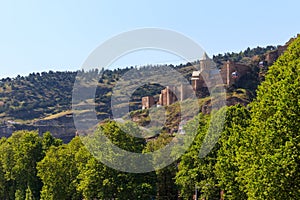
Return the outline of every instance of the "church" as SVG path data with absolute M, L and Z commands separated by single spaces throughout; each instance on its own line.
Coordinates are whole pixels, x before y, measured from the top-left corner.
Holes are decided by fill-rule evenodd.
M 162 90 L 157 101 L 155 101 L 153 97 L 147 96 L 142 98 L 142 109 L 147 109 L 156 104 L 158 106 L 168 106 L 172 104 L 177 101 L 182 101 L 189 97 L 189 93 L 194 92 L 196 93 L 197 97 L 202 98 L 209 96 L 209 89 L 217 86 L 229 87 L 236 83 L 240 80 L 248 73 L 253 73 L 250 67 L 246 65 L 241 64 L 230 61 L 225 62 L 222 67 L 218 69 L 216 65 L 213 60 L 208 57 L 206 53 L 204 53 L 200 61 L 199 66 L 194 69 L 198 70 L 192 72 L 192 75 L 190 81 L 193 91 L 190 91 L 187 87 L 182 85 L 178 87 L 174 86 L 168 86 Z

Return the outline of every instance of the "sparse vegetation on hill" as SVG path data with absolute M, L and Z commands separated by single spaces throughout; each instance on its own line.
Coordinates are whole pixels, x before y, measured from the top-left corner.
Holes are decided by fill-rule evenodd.
M 81 86 L 88 91 L 96 82 L 97 86 L 95 99 L 88 99 L 73 106 L 82 108 L 96 103 L 95 108 L 99 121 L 112 117 L 111 102 L 111 98 L 114 92 L 122 94 L 123 91 L 117 91 L 114 89 L 116 85 L 129 70 L 136 70 L 139 74 L 148 71 L 151 76 L 151 71 L 165 66 L 171 69 L 175 69 L 183 75 L 188 80 L 190 80 L 192 72 L 199 67 L 199 60 L 193 63 L 180 64 L 176 66 L 172 65 L 157 66 L 151 65 L 140 67 L 144 70 L 137 70 L 133 67 L 123 69 L 119 69 L 100 71 L 96 69 L 85 72 L 84 71 L 72 72 L 52 72 L 32 73 L 27 76 L 18 76 L 14 78 L 5 78 L 0 81 L 0 114 L 1 134 L 6 136 L 10 135 L 13 131 L 25 128 L 31 130 L 39 130 L 40 134 L 44 131 L 52 131 L 53 135 L 60 136 L 60 129 L 68 134 L 61 137 L 67 143 L 75 134 L 75 130 L 74 125 L 68 115 L 72 115 L 72 97 L 73 87 L 78 73 L 84 74 Z M 230 60 L 246 64 L 251 67 L 251 72 L 246 75 L 233 85 L 227 88 L 228 96 L 228 105 L 232 105 L 239 103 L 245 105 L 251 101 L 255 96 L 255 91 L 260 82 L 264 80 L 264 76 L 268 69 L 267 62 L 263 69 L 258 67 L 258 62 L 264 59 L 268 53 L 278 51 L 278 47 L 269 46 L 265 48 L 258 47 L 253 49 L 248 49 L 239 53 L 230 53 L 220 54 L 212 58 L 220 67 L 225 61 Z M 141 109 L 141 98 L 144 96 L 153 96 L 158 100 L 158 95 L 164 87 L 155 83 L 155 80 L 149 79 L 149 83 L 145 84 L 134 90 L 129 100 L 129 110 L 133 111 Z M 199 99 L 201 111 L 208 114 L 210 102 L 203 99 Z M 147 117 L 142 117 L 145 115 L 135 115 L 135 120 L 142 124 L 147 123 Z M 174 117 L 170 116 L 168 124 L 164 129 L 173 132 L 169 127 L 173 126 L 176 121 Z M 156 79 L 165 79 L 164 73 L 160 73 Z M 135 85 L 130 82 L 125 81 L 129 88 Z M 124 102 L 123 106 L 127 106 L 128 102 Z M 53 127 L 58 123 L 61 127 Z M 141 117 L 141 119 L 136 118 Z
M 14 119 L 30 120 L 43 118 L 47 116 L 71 109 L 72 91 L 77 72 L 51 72 L 32 73 L 27 76 L 18 76 L 14 78 L 5 78 L 0 81 L 0 117 L 3 119 Z M 107 70 L 103 72 L 103 75 L 99 82 L 96 94 L 95 101 L 100 105 L 96 108 L 100 118 L 107 118 L 110 114 L 110 110 L 109 106 L 112 89 L 121 76 L 131 69 L 127 68 L 125 69 Z M 224 61 L 231 60 L 237 62 L 243 62 L 247 60 L 246 64 L 256 66 L 257 68 L 257 63 L 250 59 L 257 57 L 263 57 L 265 53 L 276 49 L 277 47 L 269 46 L 265 48 L 258 47 L 253 49 L 249 48 L 243 52 L 237 53 L 225 53 L 224 55 L 220 54 L 213 58 L 216 63 L 221 65 Z M 134 110 L 141 108 L 139 104 L 142 96 L 150 95 L 152 96 L 158 94 L 163 87 L 155 84 L 153 85 L 146 85 L 135 91 L 131 99 L 132 105 L 131 109 Z M 190 78 L 192 72 L 199 63 L 195 62 L 196 63 L 189 63 L 176 66 L 171 65 L 169 66 L 176 69 L 188 79 Z M 97 70 L 92 70 L 86 73 L 86 79 L 97 78 L 100 72 Z M 153 66 L 145 66 L 149 68 Z M 256 73 L 257 69 L 253 71 Z

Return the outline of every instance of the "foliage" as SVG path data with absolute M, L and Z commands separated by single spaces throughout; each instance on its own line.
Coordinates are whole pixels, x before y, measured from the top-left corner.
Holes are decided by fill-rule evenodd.
M 250 49 L 249 47 L 245 50 L 238 53 L 233 53 L 235 52 L 230 53 L 228 52 L 224 54 L 220 54 L 213 56 L 213 60 L 218 64 L 220 64 L 229 60 L 236 62 L 242 62 L 243 64 L 243 60 L 248 60 L 245 64 L 249 65 L 253 64 L 251 62 L 251 58 L 255 56 L 262 56 L 268 52 L 271 51 L 278 49 L 274 46 L 260 47 L 258 45 L 258 47 Z M 248 58 L 250 59 L 245 59 Z
M 200 158 L 199 153 L 208 129 L 209 122 L 210 120 L 208 116 L 203 116 L 201 113 L 198 117 L 198 120 L 193 121 L 187 124 L 186 131 L 187 134 L 190 134 L 196 130 L 197 134 L 195 139 L 192 145 L 185 155 L 183 155 L 180 161 L 178 168 L 179 170 L 176 176 L 176 183 L 180 186 L 181 196 L 185 199 L 191 199 L 196 189 L 202 193 L 201 195 L 203 198 L 208 197 L 211 199 L 215 199 L 219 196 L 213 194 L 218 194 L 217 190 L 217 186 L 215 178 L 213 174 L 213 167 L 215 163 L 216 154 L 214 149 L 209 155 L 204 158 Z M 195 122 L 199 124 L 195 130 Z
M 99 162 L 95 157 L 91 157 L 79 176 L 81 181 L 78 187 L 79 191 L 82 191 L 84 198 L 89 199 L 93 199 L 97 198 L 102 199 L 151 199 L 151 197 L 155 195 L 155 182 L 156 178 L 155 173 L 133 174 L 119 171 L 111 168 Z M 96 131 L 95 136 L 89 138 L 85 138 L 85 144 L 89 147 L 93 145 L 97 146 L 97 139 L 102 133 L 108 137 L 112 143 L 123 149 L 133 152 L 141 152 L 145 147 L 145 140 L 140 138 L 136 138 L 129 135 L 129 132 L 137 134 L 137 127 L 130 123 L 126 123 L 126 127 L 118 126 L 116 122 L 107 122 Z M 107 159 L 113 159 L 108 153 L 109 149 L 105 149 L 104 153 L 109 155 Z M 123 164 L 130 166 L 131 163 L 127 160 Z
M 76 189 L 77 187 L 77 177 L 79 173 L 76 163 L 81 163 L 83 160 L 76 160 L 76 154 L 82 146 L 80 139 L 76 136 L 69 144 L 65 144 L 57 147 L 52 146 L 46 154 L 42 161 L 38 163 L 37 170 L 38 168 L 38 175 L 43 182 L 43 187 L 41 191 L 41 199 L 81 199 L 81 195 L 77 193 Z
M 276 62 L 270 69 L 263 84 L 259 87 L 257 99 L 251 105 L 251 118 L 250 126 L 245 132 L 249 135 L 244 140 L 245 145 L 237 155 L 240 166 L 239 178 L 245 187 L 249 199 L 297 199 L 300 194 L 300 171 L 299 160 L 300 156 L 299 152 L 300 108 L 299 100 L 300 96 L 300 36 L 292 42 L 287 51 Z
M 160 200 L 169 199 L 178 199 L 178 189 L 176 184 L 175 183 L 175 177 L 177 170 L 177 161 L 175 161 L 175 162 L 168 166 L 162 169 L 156 170 L 156 184 L 157 192 L 156 199 Z M 147 146 L 146 146 L 144 151 L 147 152 L 153 152 L 162 148 L 169 144 L 169 143 L 173 138 L 170 134 L 164 133 L 160 135 L 155 139 L 150 141 L 148 141 Z
M 231 107 L 227 109 L 225 124 L 220 139 L 211 152 L 204 158 L 200 159 L 198 153 L 208 126 L 209 120 L 201 117 L 200 123 L 202 128 L 198 129 L 196 139 L 188 152 L 182 157 L 176 179 L 176 183 L 180 186 L 182 198 L 189 199 L 194 193 L 195 187 L 200 190 L 202 197 L 211 199 L 220 197 L 215 196 L 219 190 L 223 190 L 225 194 L 222 198 L 229 199 L 297 199 L 300 194 L 299 146 L 300 114 L 299 102 L 300 94 L 300 36 L 290 44 L 286 53 L 278 59 L 268 72 L 266 79 L 258 89 L 258 95 L 255 101 L 250 104 L 251 112 L 240 106 Z M 219 188 L 211 193 L 209 189 Z
M 25 199 L 26 193 L 30 192 L 30 197 L 37 199 L 39 198 L 40 191 L 42 184 L 41 180 L 36 176 L 37 174 L 36 164 L 41 160 L 43 156 L 42 145 L 42 141 L 36 132 L 21 131 L 19 132 L 15 132 L 11 137 L 6 140 L 2 140 L 0 148 L 1 178 L 1 186 L 2 192 L 0 192 L 2 198 L 9 199 L 14 199 L 16 198 Z M 27 196 L 29 197 L 29 193 Z
M 224 126 L 224 130 L 219 140 L 220 148 L 217 153 L 217 161 L 215 167 L 215 173 L 220 187 L 225 193 L 225 199 L 246 199 L 246 195 L 243 190 L 241 183 L 237 181 L 238 174 L 239 170 L 239 164 L 237 159 L 237 155 L 242 147 L 244 146 L 244 141 L 247 136 L 245 129 L 249 126 L 250 115 L 249 111 L 244 107 L 237 105 L 238 106 L 228 107 L 226 114 L 226 118 Z

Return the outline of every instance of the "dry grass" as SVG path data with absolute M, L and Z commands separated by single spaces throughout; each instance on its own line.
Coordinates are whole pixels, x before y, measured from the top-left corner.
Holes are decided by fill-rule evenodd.
M 68 115 L 74 113 L 70 110 L 66 111 L 65 111 L 55 114 L 45 117 L 43 120 L 51 120 L 62 117 L 66 115 Z

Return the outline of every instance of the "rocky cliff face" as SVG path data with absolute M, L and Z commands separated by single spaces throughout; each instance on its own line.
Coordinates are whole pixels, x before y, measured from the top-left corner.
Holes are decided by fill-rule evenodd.
M 4 124 L 0 126 L 0 136 L 3 137 L 9 137 L 15 130 L 14 126 L 6 124 Z
M 76 134 L 76 130 L 74 124 L 72 115 L 66 115 L 61 117 L 53 119 L 47 120 L 39 120 L 33 123 L 29 124 L 24 124 L 12 122 L 6 122 L 1 126 L 0 127 L 0 136 L 3 137 L 8 137 L 14 132 L 20 130 L 30 130 L 28 131 L 34 130 L 38 131 L 41 136 L 42 134 L 46 132 L 50 132 L 54 137 L 62 139 L 64 143 L 68 143 Z

